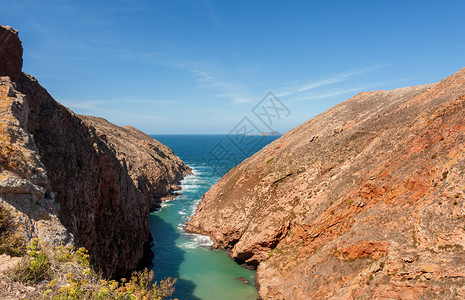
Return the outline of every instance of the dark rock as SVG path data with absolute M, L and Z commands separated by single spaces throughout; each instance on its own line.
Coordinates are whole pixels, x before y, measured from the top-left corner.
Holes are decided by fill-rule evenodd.
M 250 281 L 247 279 L 243 277 L 237 277 L 236 280 L 238 280 L 245 284 L 246 285 L 250 285 Z
M 8 26 L 0 26 L 0 76 L 9 76 L 12 81 L 17 81 L 22 71 L 22 67 L 23 61 L 22 57 L 23 51 L 22 44 L 18 36 L 18 32 L 10 27 Z
M 87 248 L 90 252 L 91 263 L 107 277 L 126 276 L 144 262 L 144 257 L 150 256 L 148 252 L 152 240 L 148 216 L 149 210 L 159 205 L 163 198 L 170 195 L 170 191 L 190 170 L 169 148 L 131 126 L 119 127 L 101 118 L 77 115 L 54 100 L 35 78 L 20 72 L 22 48 L 15 31 L 1 26 L 0 35 L 2 42 L 0 69 L 5 76 L 0 79 L 1 112 L 0 141 L 0 156 L 0 204 L 9 205 L 9 209 L 16 209 L 25 235 L 29 238 L 39 237 L 53 243 L 59 239 L 59 243 L 70 242 L 69 234 L 73 235 L 76 246 Z

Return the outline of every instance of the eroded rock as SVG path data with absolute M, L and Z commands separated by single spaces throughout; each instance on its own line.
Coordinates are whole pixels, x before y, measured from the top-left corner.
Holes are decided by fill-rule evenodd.
M 149 211 L 157 206 L 163 198 L 170 197 L 170 192 L 190 169 L 166 146 L 132 127 L 118 127 L 101 118 L 77 115 L 53 99 L 34 77 L 21 72 L 21 45 L 16 32 L 10 28 L 0 27 L 1 50 L 0 73 L 6 77 L 0 77 L 0 205 L 8 209 L 18 224 L 18 229 L 28 240 L 37 237 L 51 244 L 73 243 L 77 246 L 87 248 L 91 255 L 91 263 L 106 276 L 125 276 L 144 262 L 150 255 L 151 236 L 148 215 Z
M 218 247 L 228 249 L 234 259 L 252 266 L 258 265 L 256 279 L 261 297 L 265 299 L 321 299 L 387 298 L 402 299 L 465 297 L 462 287 L 465 282 L 465 209 L 464 188 L 465 182 L 465 68 L 436 84 L 385 91 L 364 92 L 334 107 L 290 131 L 230 171 L 207 192 L 187 227 L 191 231 L 209 235 Z

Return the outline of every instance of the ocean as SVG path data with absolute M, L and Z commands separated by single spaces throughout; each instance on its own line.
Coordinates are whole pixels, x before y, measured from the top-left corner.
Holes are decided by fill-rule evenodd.
M 155 254 L 153 261 L 153 269 L 156 281 L 170 277 L 178 279 L 175 291 L 172 298 L 200 300 L 226 300 L 257 299 L 257 292 L 254 286 L 254 271 L 243 268 L 235 263 L 225 252 L 211 249 L 212 242 L 209 238 L 201 235 L 186 233 L 183 229 L 185 223 L 194 212 L 203 194 L 233 167 L 277 138 L 277 136 L 238 136 L 216 135 L 153 135 L 151 136 L 169 147 L 188 165 L 193 169 L 193 174 L 186 177 L 181 183 L 181 195 L 170 201 L 162 203 L 161 210 L 150 214 L 151 231 L 154 239 L 153 250 Z M 250 284 L 244 284 L 240 277 L 245 278 Z

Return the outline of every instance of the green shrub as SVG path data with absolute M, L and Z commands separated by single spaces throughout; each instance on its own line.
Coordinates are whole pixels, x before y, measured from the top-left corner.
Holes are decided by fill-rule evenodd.
M 41 281 L 50 279 L 51 275 L 50 269 L 51 265 L 51 262 L 47 255 L 44 252 L 40 251 L 39 244 L 39 240 L 37 239 L 31 242 L 27 247 L 27 256 L 20 261 L 10 272 L 10 278 L 14 281 L 21 282 L 27 284 L 33 284 L 37 283 Z
M 448 171 L 447 170 L 443 172 L 442 175 L 443 179 L 445 180 L 446 179 L 448 175 Z
M 129 281 L 124 280 L 118 281 L 113 280 L 107 281 L 101 279 L 98 283 L 94 283 L 86 279 L 77 279 L 73 273 L 67 273 L 67 283 L 61 286 L 56 279 L 51 282 L 47 286 L 48 290 L 43 293 L 45 299 L 55 300 L 76 299 L 117 299 L 126 300 L 135 299 L 160 300 L 171 296 L 174 291 L 174 286 L 176 279 L 171 279 L 163 280 L 159 283 L 152 284 L 153 278 L 153 271 L 144 270 L 139 272 L 134 272 Z
M 129 281 L 123 278 L 119 281 L 104 279 L 91 268 L 89 262 L 89 254 L 85 248 L 80 248 L 76 250 L 69 246 L 62 246 L 54 248 L 43 246 L 37 238 L 28 246 L 27 256 L 15 267 L 9 273 L 10 279 L 27 284 L 32 284 L 48 280 L 47 290 L 43 294 L 44 299 L 52 300 L 85 299 L 119 299 L 124 300 L 135 299 L 160 300 L 172 295 L 176 279 L 168 279 L 153 283 L 153 271 L 145 270 L 133 273 Z

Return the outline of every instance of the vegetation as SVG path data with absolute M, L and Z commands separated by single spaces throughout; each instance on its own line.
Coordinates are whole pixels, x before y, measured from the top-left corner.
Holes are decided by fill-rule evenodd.
M 443 172 L 442 175 L 443 179 L 445 180 L 446 179 L 448 175 L 448 171 L 447 170 Z
M 69 246 L 51 247 L 44 246 L 37 238 L 27 248 L 27 255 L 14 268 L 9 271 L 8 276 L 15 281 L 30 285 L 42 282 L 48 282 L 47 289 L 43 294 L 44 299 L 55 300 L 76 299 L 141 299 L 146 300 L 163 299 L 172 295 L 176 279 L 169 278 L 158 283 L 153 283 L 153 271 L 144 270 L 139 272 L 134 272 L 129 280 L 123 278 L 119 281 L 113 280 L 105 280 L 90 267 L 88 251 L 82 247 L 76 250 Z
M 269 257 L 272 257 L 274 253 L 274 248 L 270 250 Z
M 19 233 L 16 233 L 14 229 L 14 224 L 12 218 L 10 214 L 4 207 L 0 206 L 0 254 L 7 254 L 11 256 L 20 256 L 24 255 L 25 251 L 25 242 Z

